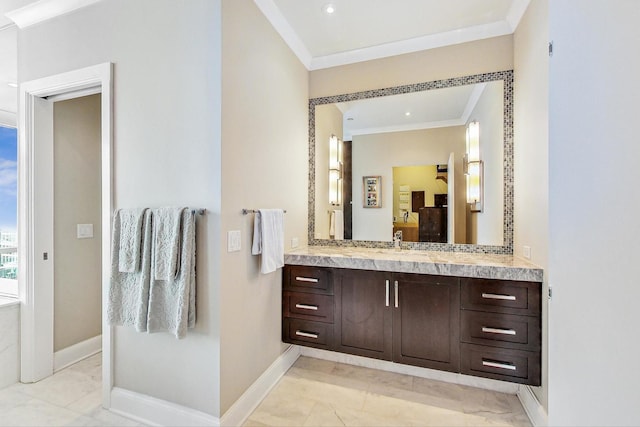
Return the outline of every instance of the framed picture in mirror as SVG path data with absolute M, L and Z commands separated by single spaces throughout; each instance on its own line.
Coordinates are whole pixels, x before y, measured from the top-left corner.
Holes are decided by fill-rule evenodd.
M 363 176 L 363 208 L 382 208 L 381 197 L 381 176 Z

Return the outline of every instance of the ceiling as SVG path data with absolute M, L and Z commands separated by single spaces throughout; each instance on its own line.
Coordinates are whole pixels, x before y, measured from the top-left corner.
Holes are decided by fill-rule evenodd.
M 477 83 L 479 84 L 453 87 L 389 96 L 337 103 L 336 105 L 343 114 L 343 140 L 350 140 L 355 135 L 361 135 L 443 127 L 458 126 L 466 124 L 480 97 L 488 83 Z M 501 82 L 493 82 L 492 84 L 501 84 Z
M 530 0 L 281 0 L 253 0 L 309 70 L 313 70 L 390 56 L 513 33 L 528 5 Z M 335 8 L 335 13 L 328 14 L 324 11 L 329 4 Z
M 515 30 L 530 0 L 315 0 L 253 0 L 307 68 L 313 70 L 363 61 L 508 34 Z M 6 85 L 17 80 L 16 28 L 4 14 L 36 2 L 32 0 L 0 0 L 0 102 L 0 123 L 7 111 L 15 116 L 17 109 L 17 90 Z M 326 14 L 325 7 L 330 4 L 335 8 L 334 14 Z

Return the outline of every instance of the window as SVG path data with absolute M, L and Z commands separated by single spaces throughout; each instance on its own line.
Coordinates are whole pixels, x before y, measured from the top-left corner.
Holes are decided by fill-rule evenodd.
M 17 129 L 0 126 L 0 296 L 18 296 L 17 273 L 17 152 Z

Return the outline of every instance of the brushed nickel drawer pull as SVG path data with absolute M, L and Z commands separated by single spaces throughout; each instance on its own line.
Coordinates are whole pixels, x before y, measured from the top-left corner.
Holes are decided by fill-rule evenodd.
M 385 301 L 385 306 L 388 307 L 389 307 L 390 303 L 390 290 L 389 285 L 390 287 L 390 281 L 388 280 L 386 280 L 386 284 Z
M 312 310 L 316 311 L 318 310 L 318 306 L 314 305 L 300 304 L 296 304 L 295 307 L 299 309 Z
M 483 359 L 482 361 L 482 365 L 484 366 L 502 369 L 512 370 L 514 371 L 517 369 L 515 365 L 508 364 L 504 363 L 500 363 Z
M 318 339 L 318 334 L 305 332 L 298 330 L 295 333 L 296 336 L 306 337 L 309 338 Z
M 517 296 L 509 295 L 495 294 L 489 293 L 482 293 L 482 298 L 489 299 L 502 300 L 506 300 L 515 301 Z
M 315 278 L 310 278 L 297 276 L 295 279 L 296 281 L 303 282 L 318 283 L 319 280 Z
M 488 327 L 482 327 L 482 332 L 489 333 L 497 334 L 510 335 L 516 335 L 516 331 L 512 329 L 504 329 Z

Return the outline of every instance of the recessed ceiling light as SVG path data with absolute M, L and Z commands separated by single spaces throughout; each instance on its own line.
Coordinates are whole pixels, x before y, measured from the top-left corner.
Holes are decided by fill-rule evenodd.
M 10 82 L 6 84 L 9 86 L 15 88 L 17 88 L 18 84 L 17 86 L 17 83 L 14 82 Z
M 335 5 L 334 5 L 330 3 L 325 5 L 324 5 L 322 9 L 326 14 L 333 14 L 336 10 Z
M 408 110 L 406 113 L 405 111 L 405 116 L 410 116 L 411 114 L 410 110 L 409 112 Z

